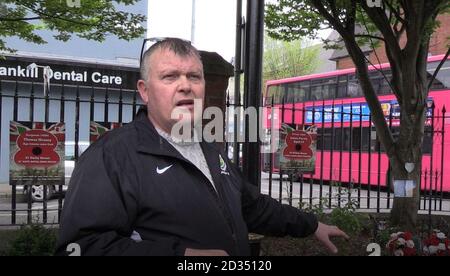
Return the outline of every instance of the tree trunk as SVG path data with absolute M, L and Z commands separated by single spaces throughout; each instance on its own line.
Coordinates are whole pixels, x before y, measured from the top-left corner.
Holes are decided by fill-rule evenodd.
M 399 170 L 393 167 L 391 172 L 392 180 L 392 184 L 396 180 L 413 180 L 416 185 L 413 191 L 413 197 L 400 197 L 394 196 L 393 207 L 391 211 L 391 223 L 396 226 L 400 227 L 402 231 L 406 231 L 415 232 L 417 224 L 417 214 L 419 206 L 419 198 L 420 176 L 420 170 L 421 164 L 415 164 L 418 168 L 411 174 L 407 174 L 403 168 L 403 170 Z
M 408 192 L 404 198 L 394 195 L 394 200 L 393 207 L 391 211 L 391 224 L 401 227 L 402 231 L 408 231 L 415 232 L 417 224 L 417 214 L 419 206 L 419 193 L 421 176 L 422 158 L 422 141 L 423 141 L 425 114 L 416 110 L 414 115 L 409 115 L 402 111 L 401 126 L 399 137 L 396 143 L 396 158 L 390 159 L 394 161 L 391 165 L 391 174 L 393 186 L 390 187 L 395 189 L 395 180 L 412 180 L 415 185 L 412 195 L 408 197 Z M 407 167 L 412 165 L 410 164 L 414 164 L 414 169 L 408 173 Z

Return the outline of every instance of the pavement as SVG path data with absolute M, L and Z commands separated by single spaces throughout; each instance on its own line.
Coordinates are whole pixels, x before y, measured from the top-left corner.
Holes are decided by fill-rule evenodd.
M 10 187 L 9 183 L 0 183 L 0 198 L 7 198 L 11 197 L 12 192 L 11 189 L 11 185 Z

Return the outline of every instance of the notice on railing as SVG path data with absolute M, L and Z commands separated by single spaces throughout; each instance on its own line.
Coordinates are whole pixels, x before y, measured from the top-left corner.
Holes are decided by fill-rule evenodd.
M 283 172 L 290 173 L 314 173 L 315 169 L 317 142 L 317 130 L 315 126 L 310 126 L 306 129 L 302 130 L 298 130 L 291 127 L 289 125 L 283 124 L 281 135 L 282 147 L 281 145 L 280 163 L 280 167 Z
M 65 127 L 64 123 L 22 122 L 10 121 L 10 185 L 25 185 L 54 184 L 64 179 L 65 135 Z

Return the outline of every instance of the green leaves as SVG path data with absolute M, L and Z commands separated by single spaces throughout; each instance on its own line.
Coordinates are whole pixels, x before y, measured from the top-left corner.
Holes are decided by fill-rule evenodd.
M 310 73 L 318 66 L 318 59 L 319 47 L 307 47 L 308 45 L 300 40 L 296 40 L 288 42 L 271 39 L 272 38 L 266 36 L 265 41 L 263 77 L 264 81 L 272 79 L 277 79 L 304 75 Z
M 306 37 L 315 38 L 317 35 L 317 30 L 321 29 L 321 26 L 325 23 L 322 17 L 318 16 L 315 9 L 310 5 L 310 1 L 298 0 L 280 0 L 275 3 L 266 5 L 266 12 L 265 21 L 268 31 L 268 33 L 272 38 L 289 41 L 295 40 Z
M 145 31 L 143 24 L 146 19 L 144 15 L 130 13 L 118 10 L 118 4 L 129 5 L 136 4 L 139 0 L 117 0 L 113 1 L 99 0 L 81 0 L 81 7 L 77 7 L 73 8 L 68 6 L 65 0 L 3 0 L 0 4 L 0 51 L 10 51 L 13 49 L 8 49 L 2 37 L 17 36 L 26 41 L 38 44 L 47 43 L 35 32 L 38 30 L 47 29 L 54 32 L 54 38 L 63 41 L 67 41 L 71 39 L 73 35 L 90 40 L 104 41 L 107 36 L 113 35 L 124 40 L 130 40 L 142 37 Z

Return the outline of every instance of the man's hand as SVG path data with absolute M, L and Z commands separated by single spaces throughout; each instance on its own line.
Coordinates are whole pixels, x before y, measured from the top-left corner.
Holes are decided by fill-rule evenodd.
M 229 255 L 226 251 L 218 249 L 198 249 L 186 248 L 185 253 L 184 255 L 187 256 L 229 256 Z
M 336 246 L 330 241 L 330 237 L 333 236 L 340 236 L 349 239 L 349 237 L 346 233 L 341 230 L 336 226 L 327 225 L 320 222 L 319 221 L 318 227 L 315 233 L 314 234 L 317 239 L 327 247 L 329 251 L 335 254 L 339 251 L 338 250 Z

